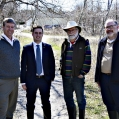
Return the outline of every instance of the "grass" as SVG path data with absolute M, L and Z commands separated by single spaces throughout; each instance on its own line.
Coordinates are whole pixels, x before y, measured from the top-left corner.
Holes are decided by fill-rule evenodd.
M 31 33 L 31 29 L 24 29 L 26 30 L 22 30 L 22 32 L 27 33 Z
M 48 42 L 50 45 L 51 43 L 51 47 L 52 46 L 54 50 L 58 50 L 58 52 L 59 52 L 61 48 L 61 44 L 63 40 L 62 38 L 59 39 L 55 38 L 51 38 L 53 39 L 48 39 L 47 43 Z M 61 41 L 61 42 L 60 43 L 60 41 Z
M 97 36 L 95 37 L 90 37 L 88 38 L 90 42 L 90 44 L 92 55 L 92 61 L 91 68 L 90 72 L 86 75 L 85 92 L 87 101 L 86 112 L 88 116 L 87 115 L 87 119 L 109 119 L 108 116 L 106 108 L 104 104 L 103 103 L 99 87 L 98 86 L 95 82 L 94 79 L 95 68 L 96 64 L 97 50 L 97 46 L 99 37 Z
M 20 55 L 22 52 L 23 46 L 28 44 L 32 42 L 32 38 L 25 37 L 19 36 L 21 37 L 16 37 L 19 39 L 21 47 L 20 51 Z
M 19 37 L 18 38 L 20 42 L 22 48 L 23 46 L 28 44 L 32 42 L 33 41 L 32 38 L 24 37 L 21 36 Z
M 96 62 L 97 46 L 98 41 L 98 37 L 89 37 L 90 43 L 92 54 L 92 64 L 90 72 L 86 75 L 85 86 L 85 92 L 87 104 L 86 109 L 86 119 L 109 119 L 107 113 L 105 105 L 103 104 L 100 92 L 100 90 L 97 85 L 94 81 L 94 75 Z M 63 41 L 63 39 L 48 39 L 47 42 L 52 45 L 55 56 L 55 60 L 56 59 L 58 63 L 57 62 L 57 66 L 60 64 L 58 64 L 59 62 L 58 61 L 60 57 L 60 48 Z M 22 47 L 24 47 L 22 46 L 32 42 L 32 39 L 25 37 L 19 37 L 20 42 Z M 22 49 L 21 47 L 21 51 L 22 51 Z

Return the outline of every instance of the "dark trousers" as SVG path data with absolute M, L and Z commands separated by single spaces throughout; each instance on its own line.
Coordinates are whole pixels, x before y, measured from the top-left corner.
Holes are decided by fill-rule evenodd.
M 119 91 L 118 93 L 119 89 L 119 82 L 112 82 L 113 79 L 110 80 L 111 76 L 112 75 L 107 75 L 102 73 L 101 76 L 100 87 L 101 85 L 101 92 L 103 101 L 107 108 L 108 112 L 113 111 L 117 111 L 119 114 Z
M 84 112 L 86 104 L 86 101 L 84 93 L 84 88 L 85 78 L 80 78 L 76 77 L 72 78 L 63 77 L 63 84 L 64 98 L 67 106 L 68 116 L 69 114 L 69 119 L 76 119 L 76 109 L 73 96 L 73 92 L 75 92 L 76 96 L 79 109 L 79 117 L 83 117 L 79 119 L 85 119 L 83 118 L 84 116 Z
M 84 85 L 85 81 L 84 80 L 86 79 L 82 78 L 74 77 L 76 78 L 63 78 L 63 84 L 64 98 L 67 106 L 70 107 L 74 107 L 75 105 L 73 97 L 73 92 L 75 92 L 76 96 L 79 109 L 85 109 L 86 103 L 86 101 L 84 93 Z
M 36 99 L 36 95 L 37 89 L 39 89 L 41 97 L 42 107 L 44 115 L 44 119 L 51 119 L 51 108 L 49 99 L 50 95 L 50 90 L 51 82 L 47 82 L 46 79 L 42 78 L 37 78 L 35 79 L 33 84 L 29 86 L 27 86 L 27 95 L 26 93 L 27 101 L 27 106 L 26 104 L 27 108 L 27 119 L 34 119 L 34 108 L 35 108 L 34 104 Z

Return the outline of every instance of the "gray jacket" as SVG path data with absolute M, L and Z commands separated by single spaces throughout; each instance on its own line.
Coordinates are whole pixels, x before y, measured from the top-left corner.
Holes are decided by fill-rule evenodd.
M 18 40 L 16 40 L 18 39 L 14 40 L 13 46 L 10 45 L 3 36 L 1 36 L 0 41 L 0 79 L 11 79 L 18 78 L 20 75 L 20 44 Z

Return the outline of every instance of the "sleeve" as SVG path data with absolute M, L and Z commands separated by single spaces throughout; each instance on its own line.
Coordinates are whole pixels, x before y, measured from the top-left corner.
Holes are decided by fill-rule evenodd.
M 85 42 L 85 56 L 83 66 L 80 72 L 80 74 L 85 75 L 90 71 L 91 65 L 91 51 L 90 46 L 88 38 Z
M 61 46 L 60 59 L 59 61 L 60 65 L 59 69 L 61 72 L 62 66 L 62 55 L 63 43 Z
M 94 79 L 95 77 L 95 82 L 99 82 L 99 76 L 101 69 L 99 68 L 101 68 L 99 64 L 100 64 L 100 57 L 99 59 L 100 55 L 99 57 L 100 52 L 99 54 L 100 50 L 100 42 L 98 44 L 97 55 L 96 64 L 95 71 L 95 75 Z
M 25 48 L 23 46 L 23 49 L 21 57 L 21 68 L 20 81 L 22 83 L 26 83 L 26 77 L 25 79 L 26 75 L 26 70 L 27 66 L 26 68 L 27 60 L 26 53 L 25 52 Z
M 51 80 L 54 80 L 55 76 L 55 59 L 53 51 L 51 45 L 49 51 L 50 49 L 50 59 L 49 57 L 50 63 L 50 68 Z

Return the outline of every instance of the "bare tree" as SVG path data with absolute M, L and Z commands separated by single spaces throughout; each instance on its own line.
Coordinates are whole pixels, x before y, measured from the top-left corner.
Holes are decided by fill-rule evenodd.
M 5 17 L 12 17 L 16 20 L 20 22 L 24 22 L 21 20 L 27 21 L 28 18 L 32 18 L 33 20 L 32 24 L 34 24 L 36 19 L 39 19 L 39 15 L 41 17 L 51 17 L 53 20 L 53 16 L 59 15 L 63 17 L 64 19 L 71 20 L 75 20 L 82 28 L 85 33 L 88 33 L 94 35 L 100 35 L 100 39 L 104 34 L 104 31 L 103 33 L 104 27 L 104 23 L 108 17 L 116 19 L 117 21 L 119 20 L 118 15 L 119 10 L 119 6 L 116 0 L 116 3 L 113 2 L 113 0 L 108 0 L 106 3 L 105 0 L 83 0 L 83 2 L 78 2 L 74 9 L 70 9 L 70 11 L 63 11 L 60 3 L 59 1 L 61 0 L 50 0 L 53 2 L 47 2 L 47 0 L 26 0 L 28 1 L 20 0 L 1 0 L 0 5 L 0 12 L 1 14 L 0 19 L 4 20 L 2 19 Z M 26 8 L 24 9 L 20 7 L 24 5 L 26 5 Z M 75 0 L 74 0 L 75 2 L 77 1 Z
M 81 14 L 80 14 L 78 23 L 80 24 L 80 22 L 82 19 L 83 14 L 87 6 L 87 0 L 84 0 L 83 7 L 81 11 Z
M 53 13 L 56 14 L 62 14 L 62 8 L 58 3 L 57 5 L 52 3 L 48 3 L 47 1 L 41 0 L 30 0 L 26 1 L 22 0 L 1 0 L 0 5 L 0 17 L 2 21 L 4 17 L 13 17 L 14 19 L 15 15 L 14 17 L 15 12 L 17 15 L 20 11 L 19 10 L 19 6 L 21 6 L 26 5 L 31 7 L 35 13 L 33 14 L 36 15 L 36 10 L 42 12 L 44 14 L 48 15 L 47 13 L 48 11 Z M 35 18 L 34 15 L 33 17 Z
M 43 1 L 45 0 L 30 0 L 27 2 L 26 2 L 22 0 L 1 0 L 0 7 L 0 14 L 2 12 L 4 7 L 5 7 L 6 4 L 11 3 L 15 3 L 19 5 L 21 4 L 25 4 L 31 6 L 37 7 L 37 9 L 41 11 L 43 9 L 41 8 L 46 8 L 51 11 L 57 13 L 61 12 L 58 10 L 62 7 L 60 5 L 56 5 L 51 3 L 45 2 Z
M 90 34 L 93 35 L 98 35 L 96 34 L 100 35 L 100 39 L 104 34 L 104 31 L 103 33 L 104 27 L 104 22 L 105 22 L 107 18 L 114 18 L 115 20 L 115 17 L 117 21 L 119 20 L 118 16 L 117 12 L 118 14 L 119 5 L 117 4 L 117 0 L 116 1 L 115 5 L 113 1 L 114 0 L 108 0 L 110 1 L 106 2 L 103 0 L 83 0 L 83 6 L 82 3 L 77 5 L 73 11 L 70 13 L 72 14 L 70 19 L 72 18 L 76 20 L 85 32 Z
M 113 0 L 111 0 L 111 2 L 109 2 L 109 0 L 108 1 L 108 7 L 107 12 L 104 18 L 103 17 L 102 27 L 100 31 L 100 40 L 103 35 L 104 37 L 104 32 L 102 32 L 104 28 L 104 23 L 108 17 L 110 10 L 110 9 L 112 5 Z

